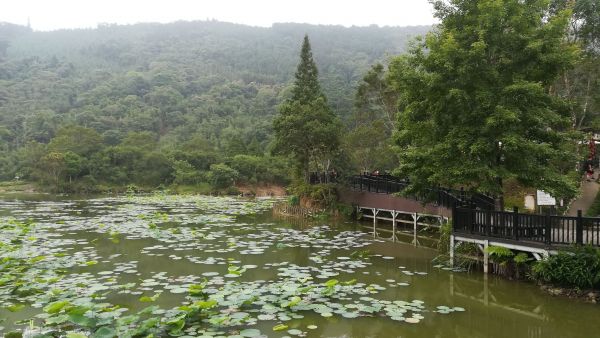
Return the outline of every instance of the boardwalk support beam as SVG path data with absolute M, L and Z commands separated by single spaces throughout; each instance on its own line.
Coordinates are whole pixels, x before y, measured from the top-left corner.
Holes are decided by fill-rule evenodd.
M 489 265 L 489 240 L 484 240 L 483 244 L 483 248 L 484 266 L 483 265 L 484 273 L 487 274 L 488 273 Z
M 451 234 L 450 239 L 449 253 L 450 257 L 450 266 L 453 267 L 454 267 L 454 263 L 455 247 L 455 236 Z

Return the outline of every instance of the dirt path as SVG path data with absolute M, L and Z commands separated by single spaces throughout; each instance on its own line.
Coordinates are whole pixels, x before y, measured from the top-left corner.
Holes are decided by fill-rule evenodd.
M 572 216 L 577 216 L 577 210 L 582 210 L 584 215 L 593 203 L 600 188 L 600 184 L 599 184 L 593 180 L 589 181 L 583 180 L 581 187 L 581 196 L 574 201 L 570 206 L 567 215 Z

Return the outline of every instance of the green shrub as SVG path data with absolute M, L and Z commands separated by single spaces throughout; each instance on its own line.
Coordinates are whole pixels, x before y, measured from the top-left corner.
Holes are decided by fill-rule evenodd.
M 525 264 L 532 260 L 527 253 L 521 252 L 514 256 L 513 260 L 517 265 L 518 266 Z
M 557 254 L 546 259 L 535 263 L 532 269 L 532 277 L 538 281 L 567 287 L 588 288 L 595 288 L 600 287 L 600 250 L 592 247 L 578 247 L 571 251 L 561 251 Z
M 240 190 L 236 187 L 234 186 L 230 186 L 226 188 L 223 190 L 223 194 L 232 196 L 239 195 L 241 194 Z
M 440 236 L 438 244 L 438 249 L 441 255 L 448 255 L 450 251 L 450 237 L 452 233 L 452 221 L 450 220 L 447 222 L 442 224 L 439 231 L 440 231 Z
M 347 218 L 351 219 L 355 219 L 356 217 L 356 209 L 354 206 L 346 204 L 341 204 L 341 203 L 336 206 L 339 213 L 340 214 Z
M 300 204 L 300 200 L 298 196 L 296 195 L 290 195 L 288 199 L 288 204 L 291 206 L 296 206 Z
M 228 188 L 234 184 L 239 175 L 238 171 L 229 167 L 225 164 L 220 163 L 211 165 L 207 177 L 209 181 L 214 188 L 221 189 Z
M 301 182 L 294 184 L 291 188 L 292 192 L 297 195 L 301 197 L 306 197 L 310 199 L 312 203 L 321 207 L 327 209 L 331 208 L 335 206 L 338 200 L 337 189 L 334 184 L 316 184 L 312 185 Z
M 505 265 L 509 262 L 510 262 L 514 255 L 514 253 L 509 249 L 505 247 L 497 246 L 490 246 L 486 248 L 486 250 L 489 255 L 489 259 L 493 262 L 501 265 Z

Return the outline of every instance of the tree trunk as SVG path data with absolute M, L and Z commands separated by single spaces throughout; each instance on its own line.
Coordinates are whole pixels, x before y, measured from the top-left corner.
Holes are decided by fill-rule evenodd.
M 582 124 L 586 116 L 588 108 L 590 97 L 591 77 L 588 77 L 588 79 L 586 89 L 584 105 L 582 115 L 578 123 L 577 128 L 577 129 L 581 129 Z

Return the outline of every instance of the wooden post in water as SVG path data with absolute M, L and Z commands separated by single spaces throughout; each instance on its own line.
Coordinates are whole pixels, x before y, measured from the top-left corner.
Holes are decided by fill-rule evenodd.
M 483 250 L 484 260 L 484 274 L 486 274 L 488 273 L 489 265 L 489 253 L 488 249 L 489 245 L 489 240 L 484 240 L 484 246 Z
M 489 306 L 489 293 L 488 280 L 488 276 L 486 273 L 484 276 L 484 302 L 485 306 Z
M 413 242 L 414 246 L 416 246 L 418 245 L 417 236 L 417 225 L 419 217 L 417 213 L 413 213 Z
M 396 220 L 397 214 L 396 210 L 393 210 L 392 213 L 392 220 L 393 224 L 392 231 L 392 241 L 395 242 L 396 240 L 396 226 L 397 222 Z
M 453 234 L 450 235 L 450 236 L 449 257 L 450 255 L 450 266 L 453 267 L 454 267 L 454 257 L 455 243 L 455 239 Z
M 376 208 L 372 208 L 373 218 L 373 236 L 376 237 L 377 237 L 376 229 L 377 221 L 377 216 L 378 212 Z

